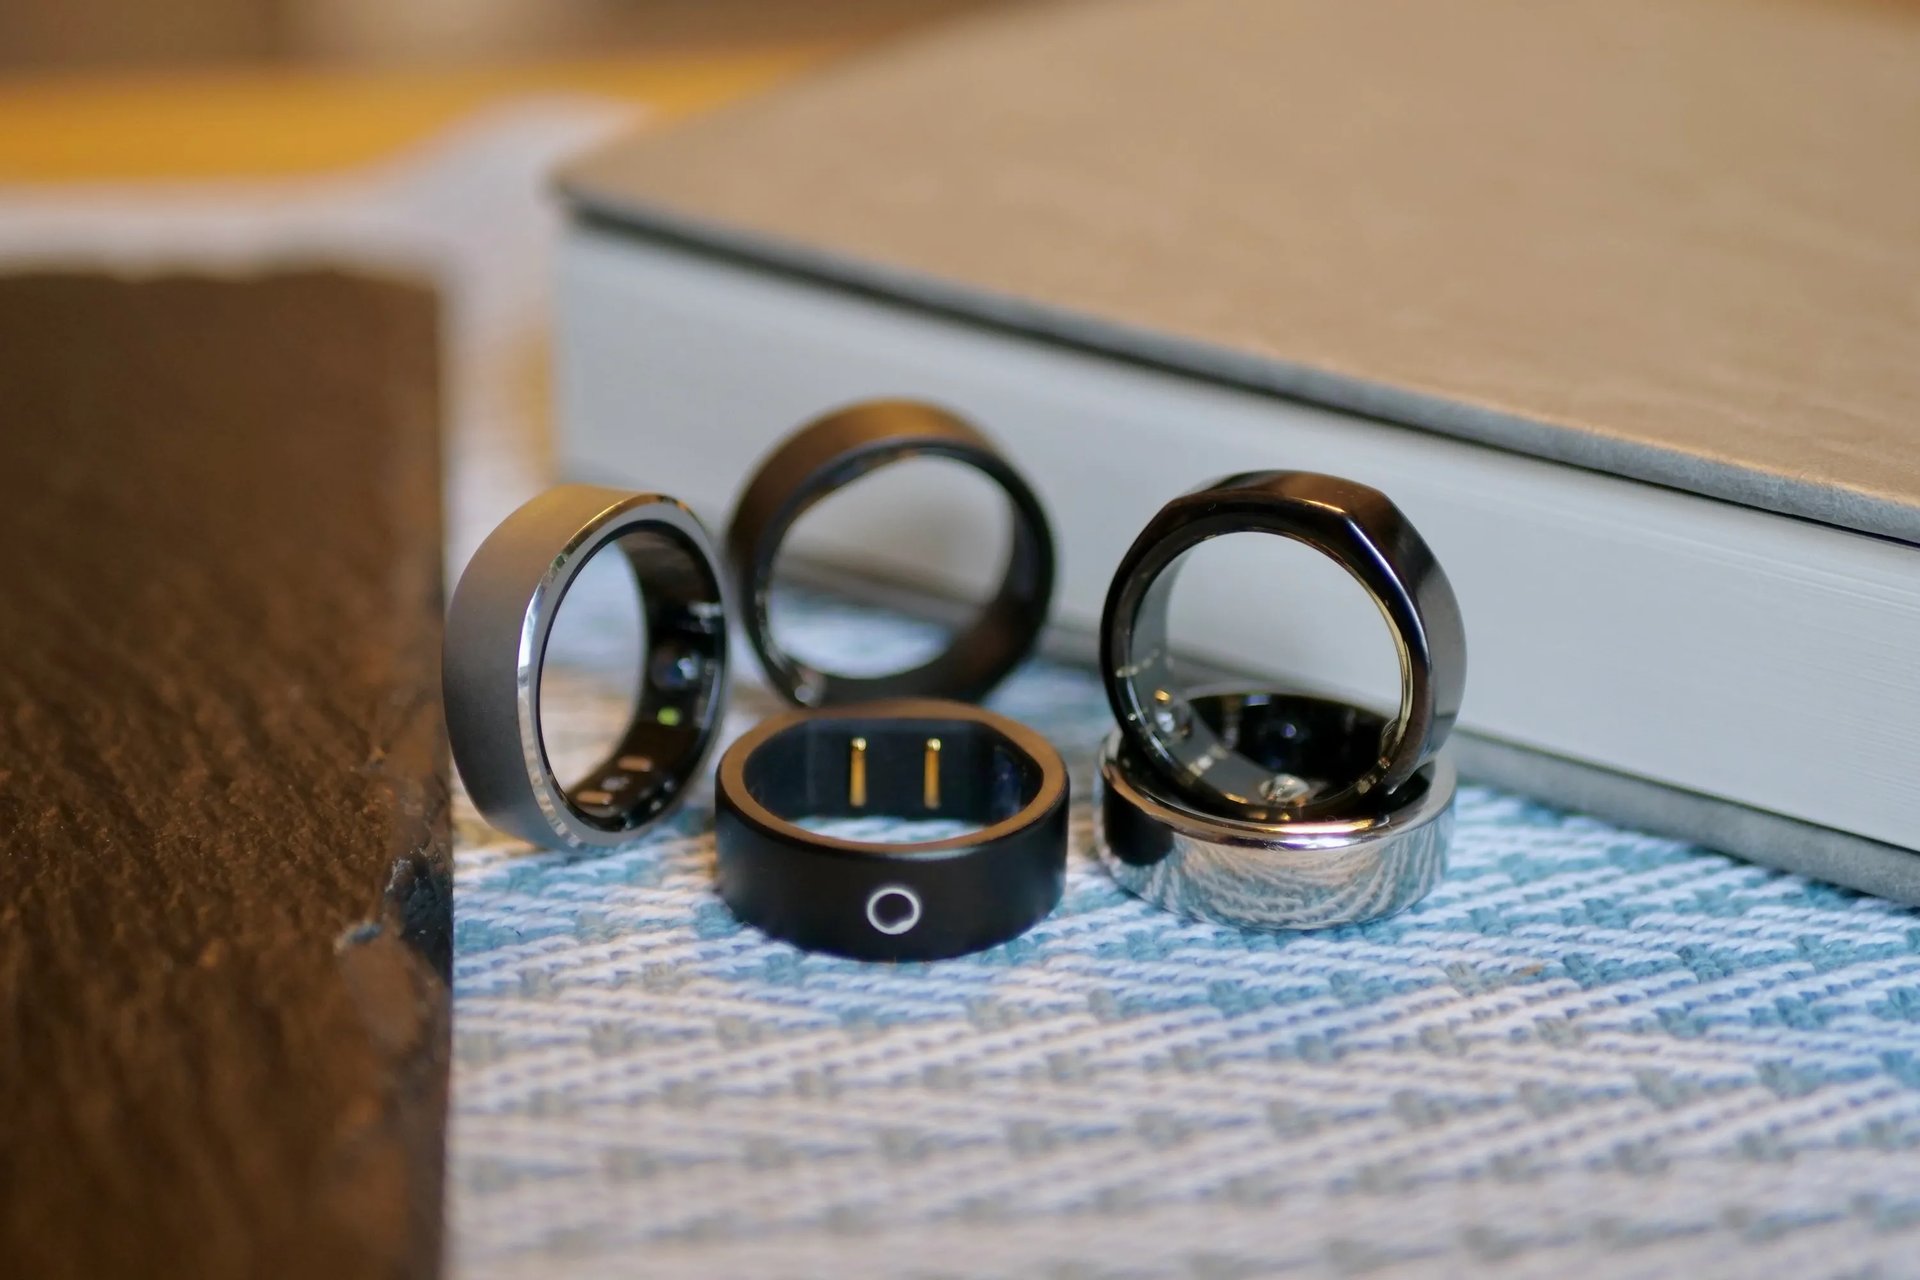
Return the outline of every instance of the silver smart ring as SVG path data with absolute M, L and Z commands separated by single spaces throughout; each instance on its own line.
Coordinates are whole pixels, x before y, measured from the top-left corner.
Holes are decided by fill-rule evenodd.
M 449 609 L 443 652 L 443 686 L 450 745 L 462 779 L 478 810 L 496 827 L 537 844 L 562 847 L 600 847 L 624 843 L 676 805 L 694 781 L 714 741 L 724 709 L 728 653 L 728 588 L 710 538 L 689 508 L 671 497 L 575 485 L 549 489 L 514 512 L 480 545 L 460 578 Z M 569 787 L 556 778 L 547 758 L 540 727 L 540 677 L 551 627 L 568 589 L 589 559 L 616 546 L 631 562 L 641 591 L 646 642 L 634 715 L 611 755 Z
M 1176 791 L 1127 734 L 1115 730 L 1099 755 L 1094 788 L 1095 847 L 1120 887 L 1157 906 L 1187 916 L 1247 928 L 1308 929 L 1363 922 L 1400 911 L 1423 898 L 1444 874 L 1454 823 L 1455 773 L 1445 752 L 1429 760 L 1396 791 L 1335 819 L 1266 821 L 1198 807 Z M 1308 778 L 1346 771 L 1376 743 L 1385 718 L 1343 703 L 1303 696 L 1238 692 L 1194 694 L 1190 704 L 1235 749 L 1273 769 Z

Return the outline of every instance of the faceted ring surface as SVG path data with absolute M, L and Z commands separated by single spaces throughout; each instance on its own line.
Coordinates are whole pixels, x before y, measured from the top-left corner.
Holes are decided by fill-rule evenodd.
M 739 919 L 798 946 L 869 960 L 934 960 L 973 952 L 1018 937 L 1052 910 L 1063 892 L 1070 784 L 1060 755 L 1043 737 L 1022 725 L 977 706 L 944 700 L 904 699 L 774 717 L 734 741 L 720 761 L 716 785 L 716 875 L 719 894 Z M 962 821 L 974 829 L 937 840 L 881 842 L 840 838 L 803 824 L 806 818 L 878 817 Z
M 1369 797 L 1395 791 L 1436 758 L 1458 715 L 1466 677 L 1466 645 L 1460 610 L 1448 579 L 1422 537 L 1381 492 L 1351 481 L 1315 473 L 1267 471 L 1230 476 L 1167 503 L 1138 536 L 1112 578 L 1101 627 L 1101 675 L 1121 730 L 1149 766 L 1162 772 L 1173 789 L 1204 805 L 1225 803 L 1246 814 L 1281 822 L 1345 815 Z M 1172 589 L 1185 554 L 1211 538 L 1242 532 L 1268 533 L 1298 541 L 1330 557 L 1359 582 L 1387 620 L 1399 659 L 1402 696 L 1396 717 L 1382 722 L 1372 750 L 1354 759 L 1351 775 L 1321 777 L 1309 788 L 1299 776 L 1268 769 L 1235 750 L 1197 715 L 1176 676 L 1167 633 Z M 1286 599 L 1284 584 L 1248 582 L 1249 602 Z

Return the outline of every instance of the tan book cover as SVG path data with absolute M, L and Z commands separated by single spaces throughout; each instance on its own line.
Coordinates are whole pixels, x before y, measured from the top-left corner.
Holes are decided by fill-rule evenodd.
M 1054 615 L 1064 632 L 1097 624 L 1107 568 L 1167 489 L 1245 466 L 1308 465 L 1378 482 L 1421 520 L 1460 588 L 1475 665 L 1457 739 L 1464 771 L 1571 806 L 1920 904 L 1920 739 L 1911 666 L 1920 631 L 1920 5 L 1859 0 L 1085 0 L 998 12 L 865 56 L 765 98 L 585 157 L 559 179 L 575 220 L 563 252 L 561 368 L 569 466 L 600 482 L 672 484 L 722 516 L 735 469 L 785 423 L 862 394 L 929 394 L 981 414 L 1025 463 L 1055 514 L 1066 568 Z M 1290 582 L 1289 620 L 1201 589 L 1190 609 L 1204 653 L 1261 676 L 1345 679 L 1353 669 L 1333 593 Z M 913 542 L 874 512 L 822 536 L 821 553 L 862 573 L 932 580 L 948 569 L 937 539 Z
M 569 198 L 604 216 L 1095 347 L 1530 454 L 1877 534 L 1920 542 L 1920 6 L 1885 0 L 1367 0 L 1084 0 L 964 23 L 706 119 L 605 150 L 563 173 Z

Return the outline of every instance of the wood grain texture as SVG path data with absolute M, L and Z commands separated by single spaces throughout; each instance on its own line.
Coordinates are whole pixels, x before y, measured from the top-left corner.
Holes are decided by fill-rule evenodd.
M 436 307 L 426 289 L 323 272 L 293 272 L 249 280 L 121 280 L 50 275 L 0 279 L 0 907 L 0 1250 L 8 1276 L 390 1276 L 430 1274 L 438 1265 L 448 1022 L 450 899 L 443 736 L 437 695 L 440 565 Z

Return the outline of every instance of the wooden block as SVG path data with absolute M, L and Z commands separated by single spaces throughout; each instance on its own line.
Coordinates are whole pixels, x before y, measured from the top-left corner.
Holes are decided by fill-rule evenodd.
M 425 1276 L 438 1268 L 449 1005 L 450 893 L 444 752 L 437 670 L 441 601 L 436 304 L 424 287 L 302 270 L 254 279 L 111 279 L 59 274 L 0 279 L 0 1259 L 8 1276 Z

